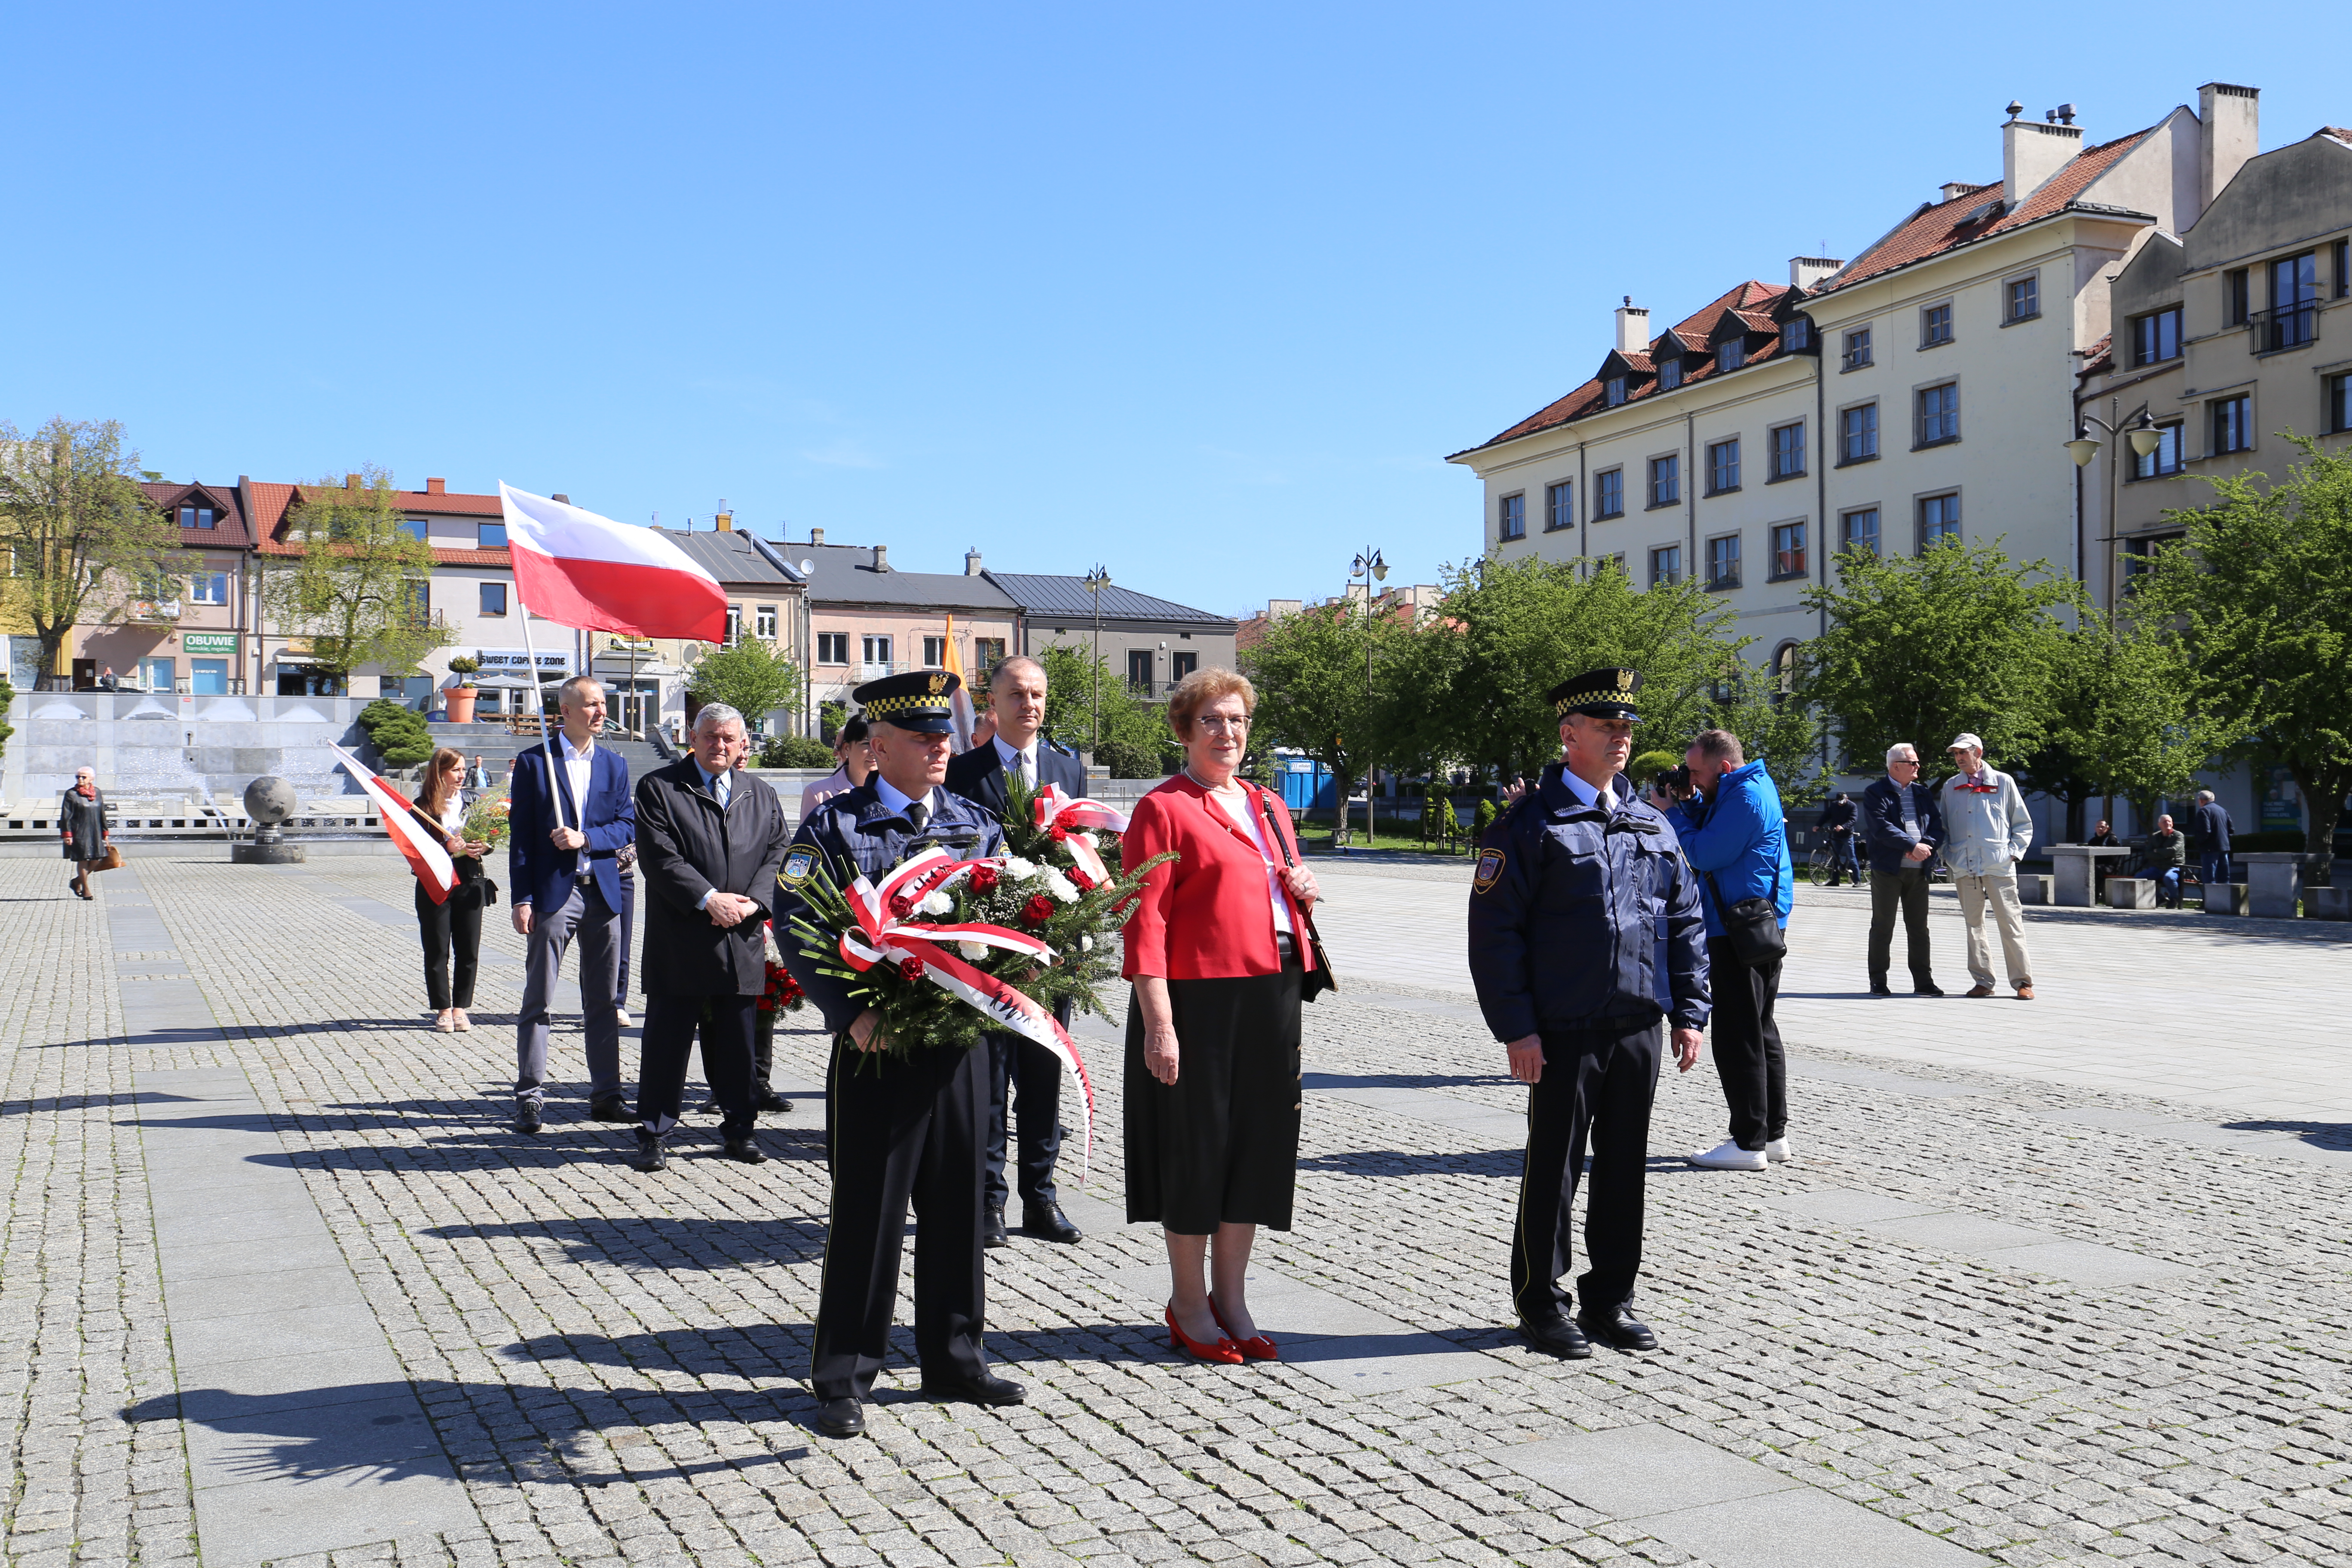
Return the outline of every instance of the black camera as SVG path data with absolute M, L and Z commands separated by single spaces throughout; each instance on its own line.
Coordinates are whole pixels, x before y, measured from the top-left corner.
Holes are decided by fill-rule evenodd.
M 1654 786 L 1657 791 L 1678 798 L 1688 795 L 1692 792 L 1691 771 L 1686 763 L 1669 769 L 1659 770 L 1654 777 Z

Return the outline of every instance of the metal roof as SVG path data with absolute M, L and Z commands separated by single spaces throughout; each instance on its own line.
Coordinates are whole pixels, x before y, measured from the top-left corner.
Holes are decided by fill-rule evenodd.
M 813 605 L 829 603 L 901 605 L 914 608 L 971 609 L 1010 618 L 1018 605 L 984 575 L 874 570 L 872 547 L 789 542 L 769 547 L 796 563 L 803 559 L 814 562 L 809 581 L 809 597 Z
M 1084 620 L 1091 624 L 1095 615 L 1095 600 L 1081 576 L 1003 573 L 991 570 L 982 573 L 1031 616 L 1050 619 Z M 1104 621 L 1180 622 L 1234 629 L 1236 623 L 1232 619 L 1113 584 L 1101 592 L 1101 612 Z
M 691 532 L 663 529 L 654 529 L 724 584 L 772 587 L 799 582 L 797 575 L 778 566 L 747 531 L 716 531 Z

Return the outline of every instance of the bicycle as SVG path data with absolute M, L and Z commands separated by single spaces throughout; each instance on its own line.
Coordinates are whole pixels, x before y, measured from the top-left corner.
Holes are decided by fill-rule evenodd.
M 1857 888 L 1863 884 L 1859 869 L 1841 853 L 1845 847 L 1834 839 L 1826 839 L 1813 849 L 1808 859 L 1807 874 L 1810 884 L 1818 887 L 1826 886 L 1834 871 L 1843 869 Z

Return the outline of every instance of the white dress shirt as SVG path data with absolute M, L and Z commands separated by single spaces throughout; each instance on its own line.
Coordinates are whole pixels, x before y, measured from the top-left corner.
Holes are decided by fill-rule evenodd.
M 881 775 L 877 770 L 870 778 L 883 804 L 899 815 L 906 816 L 908 806 L 917 804 L 917 799 L 898 790 Z M 930 817 L 937 817 L 936 790 L 927 792 L 920 801 L 926 807 Z
M 1591 808 L 1600 804 L 1600 791 L 1564 765 L 1560 771 L 1560 779 L 1581 807 Z
M 1019 776 L 1031 788 L 1035 788 L 1039 782 L 1035 753 L 1037 740 L 1034 736 L 1027 749 L 1017 749 L 1009 745 L 1000 735 L 992 738 L 992 742 L 1008 775 Z
M 569 825 L 584 832 L 584 804 L 592 775 L 595 744 L 593 735 L 586 747 L 575 749 L 567 735 L 559 734 L 558 739 L 574 807 L 580 819 Z

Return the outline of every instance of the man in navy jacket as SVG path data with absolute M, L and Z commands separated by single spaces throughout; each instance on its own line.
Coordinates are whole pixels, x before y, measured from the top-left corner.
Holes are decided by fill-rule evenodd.
M 1761 763 L 1746 763 L 1739 739 L 1724 730 L 1707 730 L 1699 733 L 1685 755 L 1695 793 L 1668 814 L 1690 866 L 1699 874 L 1713 996 L 1712 1054 L 1728 1102 L 1730 1136 L 1718 1145 L 1687 1157 L 1702 1168 L 1756 1171 L 1790 1158 L 1784 1051 L 1774 1016 L 1781 963 L 1743 963 L 1726 935 L 1723 910 L 1754 898 L 1769 898 L 1785 928 L 1793 902 L 1793 875 L 1778 789 Z
M 1866 955 L 1871 994 L 1893 995 L 1888 984 L 1893 928 L 1899 906 L 1906 928 L 1907 962 L 1916 995 L 1939 996 L 1944 994 L 1933 982 L 1927 912 L 1933 857 L 1943 842 L 1944 829 L 1936 791 L 1923 784 L 1917 751 L 1909 742 L 1898 742 L 1886 752 L 1886 774 L 1864 791 L 1862 828 L 1871 872 L 1872 918 Z
M 606 716 L 604 689 L 591 677 L 574 676 L 559 689 L 562 731 L 552 742 L 559 762 L 551 777 L 546 748 L 534 748 L 517 756 L 511 775 L 509 868 L 513 928 L 529 939 L 524 993 L 518 1022 L 515 1128 L 527 1134 L 540 1131 L 551 1026 L 550 1004 L 565 951 L 577 939 L 592 1119 L 622 1123 L 638 1120 L 625 1106 L 619 1068 L 619 1021 L 613 999 L 617 992 L 623 895 L 615 857 L 634 840 L 635 814 L 626 763 L 594 742 Z

